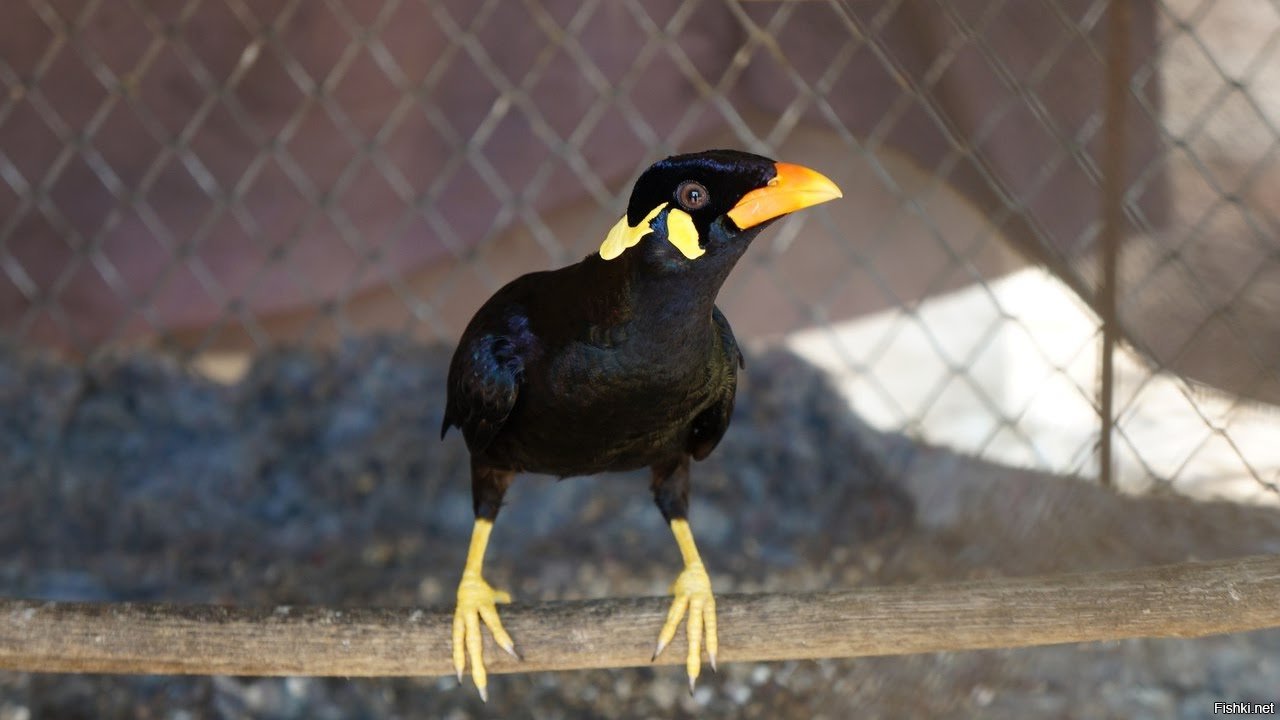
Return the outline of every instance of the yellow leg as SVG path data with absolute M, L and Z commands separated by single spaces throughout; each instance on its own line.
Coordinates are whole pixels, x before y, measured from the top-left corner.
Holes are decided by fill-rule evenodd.
M 718 646 L 715 601 L 711 588 L 709 577 L 702 563 L 687 521 L 683 519 L 675 519 L 669 523 L 681 552 L 685 567 L 670 589 L 675 598 L 659 637 L 654 655 L 655 659 L 670 643 L 687 611 L 689 615 L 687 631 L 688 641 L 688 652 L 686 664 L 691 693 L 700 673 L 702 639 L 705 630 L 707 652 L 713 671 L 716 667 L 716 657 Z
M 496 643 L 510 654 L 518 658 L 512 639 L 502 626 L 496 610 L 496 603 L 507 603 L 511 601 L 510 593 L 494 590 L 481 576 L 484 554 L 492 527 L 492 520 L 476 519 L 464 569 L 457 593 L 457 601 L 452 630 L 452 658 L 459 682 L 461 682 L 467 659 L 470 659 L 473 680 L 482 699 L 487 703 L 487 675 L 483 660 L 483 650 L 480 622 L 484 622 L 492 634 Z

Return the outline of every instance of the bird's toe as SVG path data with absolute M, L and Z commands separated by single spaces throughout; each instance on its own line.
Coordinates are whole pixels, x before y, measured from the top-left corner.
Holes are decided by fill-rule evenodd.
M 478 576 L 465 575 L 459 585 L 453 625 L 453 641 L 452 654 L 454 667 L 460 682 L 466 666 L 469 661 L 473 680 L 482 699 L 487 702 L 487 671 L 484 662 L 481 623 L 488 627 L 496 643 L 511 655 L 519 659 L 512 639 L 502 625 L 496 609 L 496 604 L 510 602 L 510 596 L 507 592 L 496 591 Z
M 654 659 L 669 645 L 686 613 L 688 617 L 687 627 L 688 649 L 686 668 L 689 678 L 691 692 L 701 671 L 701 652 L 705 647 L 714 669 L 718 643 L 714 596 L 712 592 L 709 577 L 700 562 L 687 566 L 672 586 L 674 598 L 666 620 L 660 632 Z

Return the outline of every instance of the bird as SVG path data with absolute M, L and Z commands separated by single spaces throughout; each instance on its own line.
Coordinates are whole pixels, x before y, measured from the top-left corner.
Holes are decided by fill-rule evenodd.
M 511 601 L 510 593 L 494 589 L 483 577 L 482 566 L 489 537 L 506 492 L 520 472 L 568 477 L 649 468 L 652 497 L 675 538 L 684 565 L 670 589 L 674 599 L 656 642 L 654 660 L 665 650 L 687 614 L 687 672 L 691 693 L 700 673 L 703 647 L 714 670 L 718 648 L 715 598 L 688 521 L 691 462 L 706 459 L 729 427 L 743 356 L 727 319 L 714 302 L 721 287 L 756 236 L 771 223 L 792 212 L 843 196 L 838 186 L 818 171 L 738 150 L 717 149 L 668 157 L 649 166 L 635 181 L 624 216 L 608 231 L 599 249 L 571 266 L 521 275 L 496 291 L 475 313 L 462 334 L 450 364 L 441 438 L 454 426 L 460 429 L 469 452 L 474 525 L 457 596 L 452 628 L 452 660 L 460 684 L 469 660 L 474 683 L 483 701 L 488 698 L 480 625 L 486 625 L 498 646 L 519 659 L 512 637 L 503 627 L 496 606 Z

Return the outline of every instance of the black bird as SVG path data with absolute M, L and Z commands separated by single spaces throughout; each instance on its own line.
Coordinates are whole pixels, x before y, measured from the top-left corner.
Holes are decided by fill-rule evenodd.
M 715 448 L 729 425 L 742 356 L 727 320 L 714 303 L 720 287 L 751 242 L 768 223 L 791 212 L 842 196 L 839 188 L 818 172 L 739 151 L 713 150 L 663 159 L 644 171 L 634 186 L 625 216 L 612 228 L 597 253 L 563 269 L 525 274 L 500 289 L 478 310 L 465 329 L 451 363 L 441 438 L 452 425 L 460 428 L 470 451 L 475 527 L 458 591 L 453 628 L 453 660 L 460 681 L 468 656 L 479 693 L 487 699 L 479 622 L 487 624 L 497 644 L 515 656 L 514 644 L 498 618 L 495 603 L 509 602 L 510 596 L 489 586 L 480 573 L 487 541 L 507 488 L 521 471 L 566 477 L 650 467 L 654 500 L 673 531 L 685 564 L 672 588 L 675 599 L 657 642 L 655 657 L 670 643 L 685 613 L 689 614 L 687 668 L 691 690 L 700 670 L 703 633 L 713 669 L 717 650 L 715 600 L 687 521 L 690 458 L 701 461 Z

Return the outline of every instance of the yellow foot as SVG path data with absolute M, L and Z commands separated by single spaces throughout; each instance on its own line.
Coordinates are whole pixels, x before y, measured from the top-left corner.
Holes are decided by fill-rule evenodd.
M 487 702 L 487 675 L 483 660 L 483 648 L 480 624 L 481 619 L 492 634 L 496 643 L 514 657 L 519 658 L 511 638 L 502 626 L 496 610 L 496 603 L 508 603 L 512 600 L 509 593 L 495 590 L 478 574 L 464 572 L 457 593 L 457 601 L 452 630 L 452 646 L 453 662 L 459 682 L 461 682 L 467 659 L 470 660 L 473 680 L 483 701 Z
M 655 660 L 672 640 L 681 621 L 688 611 L 689 617 L 687 626 L 688 652 L 686 664 L 691 694 L 700 673 L 703 635 L 705 629 L 707 652 L 712 669 L 716 670 L 716 655 L 718 648 L 715 602 L 708 575 L 701 562 L 694 562 L 686 566 L 672 586 L 671 591 L 675 597 L 659 637 L 654 655 Z

